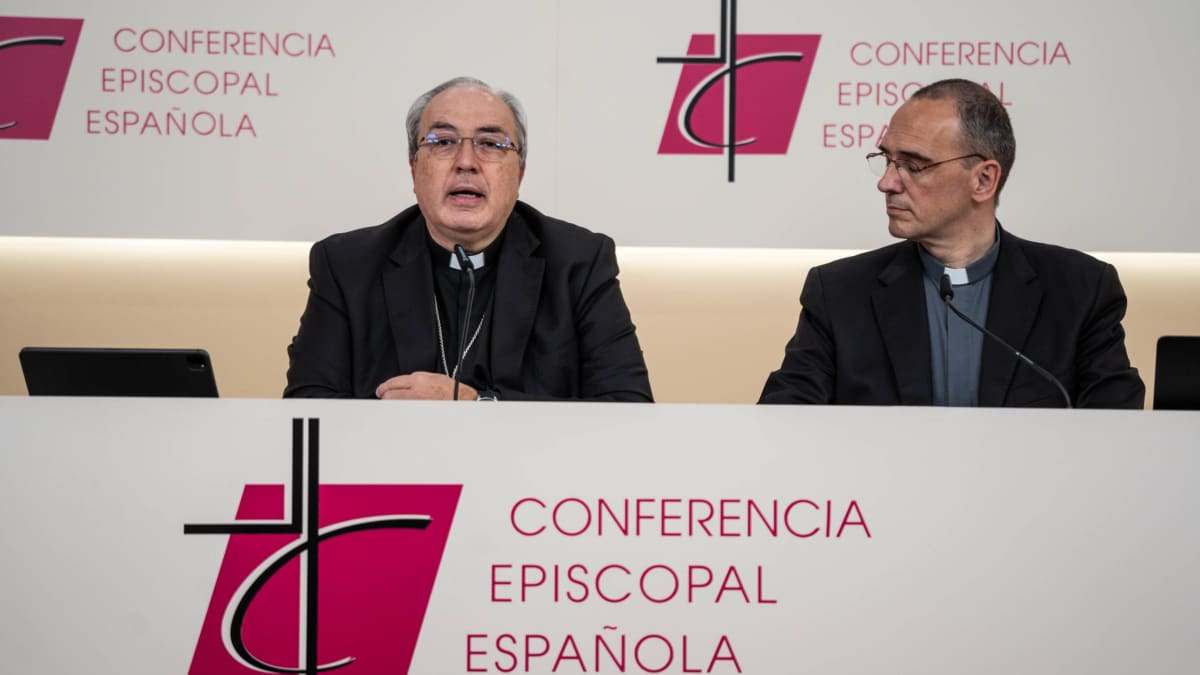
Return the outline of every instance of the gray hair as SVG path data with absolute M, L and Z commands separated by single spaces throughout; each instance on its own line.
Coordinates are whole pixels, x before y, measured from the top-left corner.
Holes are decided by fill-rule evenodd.
M 409 109 L 406 120 L 409 146 L 409 160 L 415 159 L 419 147 L 418 143 L 420 131 L 419 126 L 421 118 L 428 103 L 440 93 L 453 88 L 469 88 L 482 90 L 498 97 L 506 104 L 512 113 L 516 124 L 515 139 L 520 166 L 524 168 L 527 154 L 526 135 L 526 119 L 524 110 L 518 99 L 508 92 L 497 90 L 481 80 L 470 77 L 457 77 L 440 84 L 418 97 Z
M 966 151 L 979 154 L 1000 164 L 1002 172 L 996 191 L 996 203 L 999 204 L 999 195 L 1008 178 L 1015 160 L 1016 142 L 1009 116 L 1002 102 L 990 91 L 977 83 L 962 79 L 946 79 L 927 85 L 912 95 L 911 99 L 939 100 L 949 98 L 956 102 L 962 140 Z

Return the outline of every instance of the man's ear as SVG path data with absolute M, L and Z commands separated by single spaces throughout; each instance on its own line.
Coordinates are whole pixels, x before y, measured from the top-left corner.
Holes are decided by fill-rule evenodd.
M 978 202 L 985 202 L 994 198 L 998 189 L 1001 175 L 1003 170 L 997 160 L 986 160 L 975 166 L 973 172 L 974 179 L 972 194 L 973 199 Z
M 409 160 L 410 166 L 410 175 L 412 179 L 413 183 L 413 192 L 416 193 L 416 182 L 415 178 L 416 164 L 416 159 L 414 158 Z

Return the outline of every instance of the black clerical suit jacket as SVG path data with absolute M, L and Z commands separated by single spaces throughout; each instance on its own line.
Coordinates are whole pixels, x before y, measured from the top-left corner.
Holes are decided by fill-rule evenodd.
M 646 366 L 630 315 L 619 287 L 614 244 L 610 238 L 550 217 L 519 201 L 509 219 L 498 260 L 491 318 L 490 360 L 493 383 L 469 383 L 479 388 L 489 384 L 503 399 L 577 399 L 633 401 L 652 401 Z M 309 297 L 298 332 L 288 349 L 290 362 L 284 397 L 374 397 L 377 385 L 396 375 L 438 369 L 438 342 L 434 305 L 434 286 L 424 218 L 415 205 L 379 226 L 333 235 L 311 247 Z
M 812 403 L 893 405 L 931 405 L 932 399 L 931 349 L 923 286 L 926 282 L 916 243 L 903 242 L 811 269 L 801 294 L 802 309 L 796 332 L 787 345 L 781 368 L 768 376 L 759 403 Z M 999 254 L 993 273 L 986 327 L 1061 380 L 1076 407 L 1141 408 L 1146 389 L 1127 356 L 1121 322 L 1126 310 L 1126 298 L 1114 267 L 1074 250 L 1023 240 L 1001 229 Z M 1055 407 L 1066 405 L 1058 389 L 994 341 L 984 338 L 979 385 L 979 405 Z

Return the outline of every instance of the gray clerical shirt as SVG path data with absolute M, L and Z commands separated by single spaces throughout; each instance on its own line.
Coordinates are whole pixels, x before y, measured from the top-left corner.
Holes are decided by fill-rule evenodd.
M 953 303 L 962 312 L 980 325 L 986 322 L 993 271 L 998 255 L 999 239 L 983 257 L 963 270 L 946 267 L 918 245 L 918 249 L 925 273 L 925 300 L 930 337 L 932 374 L 932 395 L 934 406 L 977 406 L 983 335 L 954 314 L 946 307 L 939 294 L 940 281 L 943 275 L 949 275 L 954 292 Z

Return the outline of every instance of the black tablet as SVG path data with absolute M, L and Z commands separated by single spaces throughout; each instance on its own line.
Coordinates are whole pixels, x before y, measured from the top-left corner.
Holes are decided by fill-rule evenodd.
M 19 356 L 28 392 L 33 396 L 131 396 L 214 397 L 218 395 L 209 353 L 201 349 L 78 348 L 50 347 L 24 347 Z
M 1153 403 L 1153 409 L 1180 410 L 1200 410 L 1200 336 L 1163 336 L 1157 341 Z

